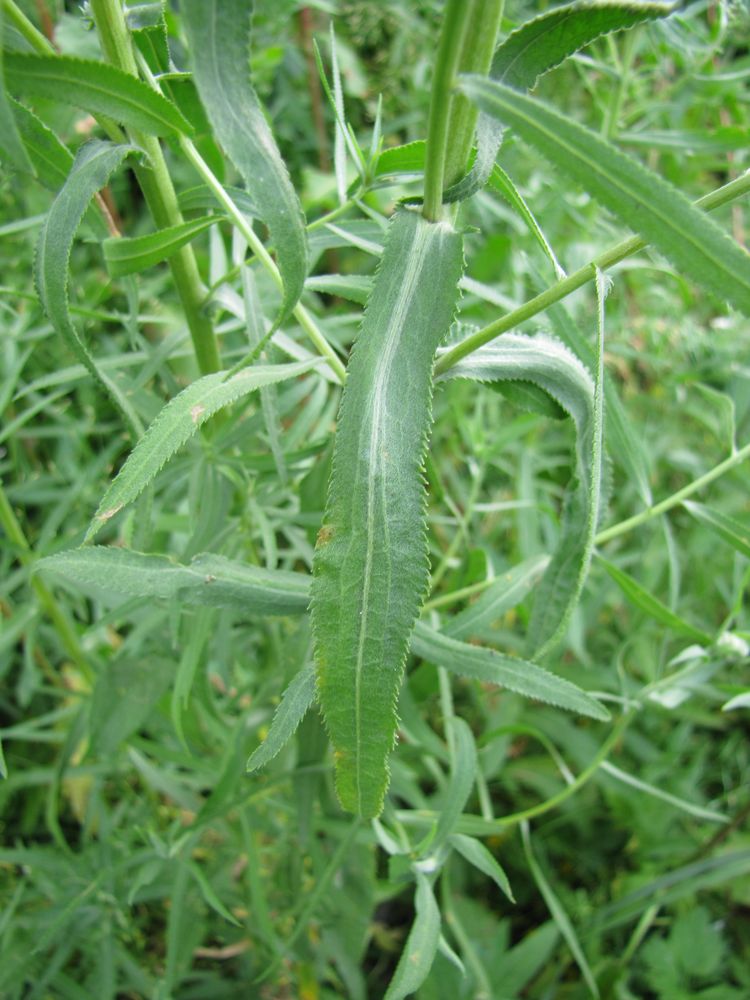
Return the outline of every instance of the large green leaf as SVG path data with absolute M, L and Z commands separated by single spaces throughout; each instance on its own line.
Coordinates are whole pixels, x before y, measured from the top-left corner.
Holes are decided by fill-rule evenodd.
M 49 99 L 78 107 L 95 114 L 101 114 L 135 130 L 158 136 L 178 134 L 192 134 L 192 127 L 172 103 L 140 80 L 107 63 L 65 56 L 46 56 L 31 54 L 7 53 L 5 57 L 5 76 L 10 91 Z
M 253 5 L 245 0 L 185 0 L 181 8 L 193 59 L 195 80 L 201 99 L 218 140 L 239 171 L 263 221 L 268 227 L 284 285 L 282 304 L 277 325 L 289 314 L 301 295 L 307 270 L 307 249 L 304 219 L 298 198 L 250 80 L 249 67 L 251 18 Z
M 146 269 L 169 258 L 203 231 L 220 220 L 221 216 L 207 216 L 172 226 L 144 236 L 131 238 L 109 238 L 102 243 L 106 265 L 111 276 L 118 277 L 135 273 Z
M 88 546 L 55 554 L 35 563 L 35 569 L 74 586 L 88 595 L 105 601 L 112 595 L 173 601 L 186 605 L 233 609 L 249 616 L 272 616 L 305 613 L 309 603 L 309 578 L 305 575 L 249 565 L 216 554 L 204 553 L 195 556 L 188 565 L 181 564 L 166 556 L 138 552 L 117 547 Z
M 112 173 L 133 149 L 129 146 L 93 141 L 82 146 L 77 155 L 69 176 L 52 205 L 39 235 L 35 261 L 35 279 L 41 303 L 55 330 L 77 358 L 111 397 L 123 415 L 134 436 L 140 433 L 141 424 L 127 397 L 116 383 L 97 367 L 88 349 L 81 339 L 71 320 L 68 303 L 68 265 L 75 233 L 88 206 L 95 193 L 106 184 Z
M 607 720 L 609 715 L 605 708 L 594 698 L 570 682 L 528 661 L 506 656 L 492 649 L 458 641 L 419 622 L 414 631 L 411 643 L 412 652 L 419 657 L 459 675 L 502 686 L 521 695 L 600 720 Z
M 602 474 L 601 463 L 601 401 L 589 372 L 563 344 L 545 335 L 530 337 L 507 333 L 494 343 L 480 349 L 449 370 L 442 378 L 468 378 L 489 382 L 506 381 L 528 383 L 550 396 L 572 419 L 577 430 L 575 476 L 566 498 L 560 541 L 535 595 L 534 609 L 529 630 L 529 650 L 535 656 L 542 655 L 562 636 L 581 591 L 589 565 L 600 504 Z
M 187 442 L 209 418 L 219 410 L 263 386 L 303 375 L 322 360 L 317 358 L 309 361 L 280 365 L 257 366 L 244 369 L 228 378 L 226 372 L 212 373 L 196 380 L 163 408 L 134 449 L 106 493 L 88 530 L 86 540 L 93 538 L 103 525 L 126 505 L 136 499 L 175 452 Z
M 490 71 L 490 77 L 518 90 L 528 91 L 534 88 L 539 77 L 553 69 L 584 47 L 603 35 L 630 28 L 645 21 L 667 16 L 675 10 L 675 4 L 608 0 L 604 2 L 577 2 L 554 8 L 523 24 L 497 47 Z M 483 186 L 489 178 L 502 141 L 503 129 L 492 116 L 482 113 L 477 123 L 477 152 L 475 161 L 469 174 L 446 192 L 445 200 L 459 200 L 467 198 Z
M 680 272 L 750 316 L 750 256 L 704 213 L 694 207 L 680 191 L 597 135 L 551 107 L 497 82 L 474 76 L 462 77 L 461 87 L 484 111 L 514 128 L 519 135 L 552 162 L 556 168 L 576 181 L 594 198 L 665 255 Z
M 462 237 L 447 223 L 431 224 L 411 210 L 401 209 L 394 216 L 350 365 L 340 411 L 328 503 L 315 554 L 312 610 L 320 704 L 336 751 L 338 794 L 344 807 L 369 818 L 380 813 L 388 781 L 387 760 L 394 743 L 396 724 L 395 706 L 411 632 L 427 588 L 428 578 L 424 490 L 421 473 L 431 416 L 432 370 L 435 350 L 451 326 L 463 263 Z

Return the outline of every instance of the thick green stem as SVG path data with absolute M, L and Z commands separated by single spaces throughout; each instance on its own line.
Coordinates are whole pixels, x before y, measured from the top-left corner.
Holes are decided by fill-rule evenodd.
M 423 216 L 430 221 L 438 221 L 442 215 L 442 197 L 445 184 L 445 171 L 449 122 L 453 97 L 452 93 L 459 68 L 465 32 L 475 7 L 480 6 L 481 0 L 448 0 L 444 18 L 434 72 L 429 114 L 425 158 L 424 197 Z
M 82 650 L 75 630 L 46 584 L 37 576 L 31 574 L 30 583 L 39 603 L 54 626 L 65 651 L 70 658 L 89 680 L 92 676 L 91 669 Z M 10 544 L 16 548 L 19 563 L 31 571 L 34 563 L 34 557 L 27 539 L 3 488 L 0 482 L 0 523 Z
M 489 72 L 504 8 L 504 0 L 485 0 L 473 4 L 467 21 L 457 72 L 461 74 L 471 73 L 485 75 Z M 444 183 L 447 187 L 461 180 L 466 171 L 473 142 L 478 114 L 477 106 L 462 94 L 453 94 L 447 130 L 448 141 L 446 146 Z
M 564 279 L 493 323 L 475 333 L 440 357 L 435 368 L 436 375 L 446 372 L 459 361 L 493 340 L 543 311 L 595 278 L 597 269 L 606 270 L 649 245 L 642 238 L 635 236 L 620 243 L 596 257 L 592 261 Z M 735 200 L 750 191 L 750 170 L 743 175 L 697 200 L 694 204 L 701 209 L 709 211 Z
M 8 17 L 9 21 L 31 46 L 37 52 L 41 54 L 53 55 L 57 53 L 49 41 L 33 24 L 12 0 L 3 0 L 2 6 Z
M 219 370 L 221 366 L 217 342 L 211 322 L 203 307 L 203 288 L 192 248 L 188 244 L 170 258 L 170 265 L 176 288 L 182 304 L 200 370 L 204 374 Z M 155 223 L 160 228 L 177 225 L 183 221 L 178 205 L 177 198 L 158 138 L 130 129 L 130 139 L 146 153 L 148 165 L 135 168 L 136 175 Z M 120 0 L 91 0 L 91 9 L 106 59 L 128 74 L 137 76 L 138 72 L 132 45 Z

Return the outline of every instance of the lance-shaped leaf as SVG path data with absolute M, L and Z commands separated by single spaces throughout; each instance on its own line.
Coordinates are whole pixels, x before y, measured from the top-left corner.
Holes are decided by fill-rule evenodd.
M 250 565 L 215 554 L 203 553 L 195 556 L 188 565 L 181 564 L 166 556 L 144 553 L 117 547 L 88 546 L 55 554 L 38 561 L 34 569 L 73 586 L 89 596 L 106 602 L 111 596 L 175 601 L 183 605 L 233 609 L 251 616 L 276 616 L 304 614 L 309 604 L 309 576 Z
M 521 91 L 531 91 L 540 77 L 598 38 L 606 34 L 630 28 L 647 21 L 665 17 L 674 12 L 676 4 L 609 0 L 605 3 L 597 2 L 577 2 L 557 7 L 523 24 L 499 45 L 495 53 L 489 75 L 493 79 Z M 477 124 L 477 154 L 470 173 L 445 193 L 445 200 L 452 201 L 468 198 L 487 183 L 503 138 L 503 127 L 490 115 L 482 113 Z
M 52 205 L 40 232 L 35 259 L 35 279 L 41 303 L 55 330 L 76 357 L 110 396 L 123 415 L 135 437 L 140 433 L 141 423 L 129 401 L 117 384 L 98 368 L 71 320 L 68 303 L 68 288 L 69 260 L 75 233 L 91 200 L 97 191 L 105 185 L 112 173 L 132 151 L 132 147 L 93 140 L 80 148 L 69 176 Z
M 462 237 L 447 223 L 429 223 L 413 211 L 401 209 L 394 216 L 350 365 L 340 411 L 327 509 L 315 553 L 312 610 L 320 704 L 336 751 L 337 789 L 343 807 L 367 817 L 379 815 L 388 783 L 387 760 L 396 736 L 396 702 L 411 632 L 427 588 L 428 568 L 425 522 L 425 496 L 421 474 L 431 417 L 432 371 L 435 350 L 451 326 L 463 263 Z
M 303 668 L 293 679 L 284 692 L 265 740 L 260 744 L 247 761 L 247 771 L 251 772 L 264 766 L 278 754 L 294 733 L 315 699 L 315 675 L 314 670 L 311 665 Z
M 415 918 L 394 975 L 383 1000 L 403 1000 L 416 992 L 428 976 L 437 952 L 440 936 L 441 916 L 428 877 L 418 870 L 416 876 L 417 885 L 414 898 Z
M 9 102 L 12 109 L 16 126 L 26 146 L 26 150 L 38 179 L 43 185 L 51 190 L 58 191 L 67 178 L 73 163 L 73 154 L 49 128 L 32 112 L 10 97 Z
M 596 719 L 606 721 L 610 714 L 597 700 L 570 682 L 529 661 L 508 657 L 492 649 L 458 641 L 419 622 L 414 631 L 411 644 L 412 652 L 423 659 L 459 675 L 498 685 L 521 695 Z
M 135 130 L 158 136 L 181 134 L 192 134 L 192 127 L 177 108 L 163 96 L 138 79 L 107 63 L 66 56 L 46 56 L 31 54 L 5 53 L 5 72 L 7 84 L 10 91 L 49 99 L 74 106 L 95 114 L 101 114 Z
M 227 372 L 213 373 L 198 379 L 184 390 L 164 407 L 139 441 L 106 493 L 88 530 L 86 540 L 93 538 L 103 525 L 126 505 L 136 499 L 178 449 L 184 445 L 210 417 L 222 408 L 263 386 L 299 376 L 319 364 L 321 359 L 317 358 L 309 361 L 283 365 L 258 366 L 244 369 L 228 379 Z
M 693 206 L 683 194 L 656 174 L 600 137 L 549 106 L 496 82 L 474 76 L 462 77 L 461 87 L 483 110 L 509 125 L 562 172 L 576 181 L 594 198 L 660 251 L 686 276 L 750 316 L 750 256 L 701 210 Z
M 18 170 L 35 173 L 33 163 L 30 159 L 19 132 L 9 97 L 6 91 L 4 80 L 4 70 L 3 66 L 5 55 L 3 48 L 4 32 L 4 9 L 0 3 L 0 155 L 4 161 L 10 161 Z
M 183 17 L 193 59 L 196 86 L 217 139 L 239 171 L 253 200 L 257 204 L 261 219 L 268 227 L 283 281 L 283 299 L 277 325 L 290 313 L 301 294 L 307 269 L 307 248 L 304 221 L 300 203 L 250 80 L 249 62 L 252 4 L 244 0 L 184 0 Z
M 576 428 L 576 453 L 575 476 L 566 498 L 560 541 L 536 593 L 529 633 L 529 650 L 535 656 L 541 655 L 561 636 L 580 594 L 589 565 L 600 504 L 601 484 L 601 401 L 589 372 L 563 344 L 545 335 L 531 337 L 507 333 L 494 343 L 480 349 L 452 368 L 442 378 L 464 377 L 489 382 L 510 382 L 526 383 L 546 393 L 572 418 Z
M 175 225 L 144 236 L 131 238 L 110 238 L 103 242 L 104 258 L 111 277 L 118 277 L 139 272 L 166 260 L 206 229 L 222 218 L 218 216 L 209 216 Z

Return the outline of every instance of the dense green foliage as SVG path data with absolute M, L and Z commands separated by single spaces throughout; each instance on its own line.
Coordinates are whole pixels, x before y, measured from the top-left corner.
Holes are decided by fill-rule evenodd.
M 488 79 L 487 23 L 502 5 L 472 0 L 410 4 L 347 0 L 311 8 L 284 0 L 212 2 L 71 5 L 0 0 L 0 262 L 0 577 L 0 995 L 4 998 L 335 998 L 740 1000 L 750 994 L 748 787 L 750 476 L 749 260 L 745 246 L 750 17 L 742 3 L 587 3 L 506 2 Z

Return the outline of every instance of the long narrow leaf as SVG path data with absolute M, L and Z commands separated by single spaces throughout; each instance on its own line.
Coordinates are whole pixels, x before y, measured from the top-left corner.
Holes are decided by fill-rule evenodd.
M 380 813 L 388 781 L 387 761 L 395 739 L 396 703 L 411 632 L 428 584 L 424 488 L 420 478 L 431 417 L 432 369 L 435 350 L 451 326 L 463 262 L 462 237 L 446 223 L 431 224 L 413 211 L 402 209 L 394 216 L 349 369 L 341 406 L 327 509 L 315 554 L 312 608 L 320 704 L 337 754 L 337 791 L 344 807 L 368 818 Z
M 591 131 L 574 122 L 551 107 L 497 82 L 474 76 L 462 77 L 461 88 L 482 110 L 510 126 L 561 171 L 579 183 L 589 194 L 660 251 L 685 275 L 744 313 L 750 316 L 750 256 L 704 213 L 694 207 L 680 191 Z
M 87 533 L 86 540 L 93 538 L 104 524 L 126 505 L 136 499 L 176 451 L 186 443 L 211 416 L 224 407 L 244 397 L 262 386 L 297 377 L 321 362 L 317 358 L 310 361 L 281 365 L 258 366 L 244 369 L 228 379 L 226 372 L 213 373 L 198 379 L 167 404 L 159 414 L 131 453 L 101 502 Z
M 70 174 L 51 207 L 39 236 L 35 261 L 35 279 L 41 303 L 55 330 L 71 351 L 115 402 L 135 436 L 140 432 L 140 421 L 127 398 L 113 380 L 98 368 L 72 322 L 68 305 L 68 265 L 75 233 L 92 198 L 132 150 L 129 146 L 94 141 L 82 146 L 76 157 Z
M 315 674 L 312 665 L 303 668 L 294 678 L 284 692 L 265 740 L 257 748 L 250 757 L 247 763 L 247 771 L 251 772 L 262 767 L 275 757 L 294 734 L 303 718 L 315 700 Z
M 209 216 L 169 227 L 144 236 L 132 238 L 110 238 L 103 242 L 104 256 L 108 271 L 113 278 L 140 272 L 167 259 L 192 240 L 200 233 L 220 220 L 220 216 Z
M 243 0 L 184 0 L 183 17 L 193 58 L 196 85 L 216 137 L 240 172 L 269 232 L 275 249 L 284 287 L 282 304 L 277 325 L 290 313 L 301 294 L 307 269 L 307 251 L 304 221 L 300 204 L 250 80 L 249 67 L 251 17 L 253 4 Z
M 35 171 L 19 132 L 5 84 L 4 77 L 4 8 L 0 3 L 0 155 L 3 159 L 11 162 L 16 169 L 31 173 Z
M 386 992 L 384 1000 L 402 1000 L 417 991 L 426 978 L 432 966 L 439 943 L 441 920 L 440 912 L 427 877 L 420 872 L 416 872 L 417 886 L 415 894 L 415 918 L 393 978 Z
M 174 105 L 140 80 L 107 63 L 67 56 L 46 56 L 33 54 L 7 53 L 5 57 L 5 71 L 9 90 L 36 98 L 41 97 L 72 105 L 95 114 L 102 114 L 126 126 L 145 133 L 160 136 L 193 133 L 191 125 Z
M 499 685 L 524 696 L 603 721 L 609 719 L 609 714 L 600 702 L 570 682 L 553 674 L 531 662 L 506 656 L 492 649 L 458 641 L 432 629 L 421 622 L 416 625 L 411 644 L 412 652 L 423 659 L 443 667 L 456 674 Z
M 750 528 L 731 517 L 702 504 L 692 501 L 683 501 L 683 506 L 694 518 L 724 540 L 743 556 L 750 557 Z

